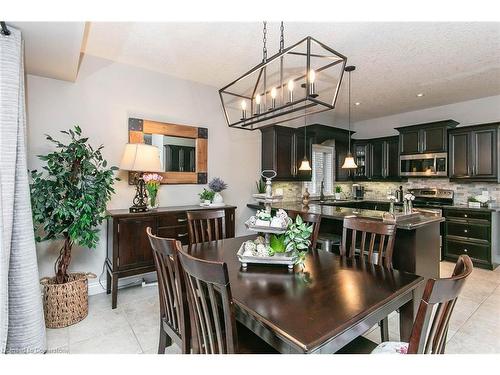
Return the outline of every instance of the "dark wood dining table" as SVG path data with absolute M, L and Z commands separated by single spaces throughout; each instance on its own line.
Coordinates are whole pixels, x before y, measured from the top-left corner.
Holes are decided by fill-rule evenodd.
M 423 277 L 372 264 L 356 259 L 347 259 L 325 251 L 315 250 L 308 251 L 303 272 L 296 266 L 294 270 L 288 270 L 286 266 L 255 265 L 249 264 L 246 270 L 242 268 L 236 254 L 243 242 L 256 236 L 245 236 L 189 246 L 189 251 L 192 255 L 203 259 L 223 261 L 227 263 L 233 299 L 236 306 L 237 320 L 248 328 L 281 353 L 334 353 L 364 333 L 395 310 L 399 310 L 401 341 L 408 341 L 414 319 L 415 303 L 415 291 L 423 282 Z

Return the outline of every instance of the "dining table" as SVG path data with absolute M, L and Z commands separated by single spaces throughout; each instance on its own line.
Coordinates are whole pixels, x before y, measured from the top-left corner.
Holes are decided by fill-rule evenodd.
M 320 250 L 309 250 L 306 255 L 304 267 L 297 265 L 292 269 L 288 269 L 286 265 L 272 265 L 250 264 L 243 269 L 237 256 L 237 252 L 244 241 L 255 239 L 256 235 L 250 235 L 190 245 L 187 247 L 190 254 L 202 259 L 226 262 L 228 270 L 231 290 L 236 312 L 236 319 L 270 345 L 281 353 L 335 353 L 368 331 L 375 325 L 394 311 L 399 310 L 400 341 L 409 341 L 417 304 L 416 292 L 424 281 L 423 277 L 394 269 L 369 263 L 358 258 L 348 258 Z

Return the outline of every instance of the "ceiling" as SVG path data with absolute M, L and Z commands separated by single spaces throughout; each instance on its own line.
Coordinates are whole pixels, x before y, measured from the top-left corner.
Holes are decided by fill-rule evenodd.
M 362 120 L 500 94 L 500 23 L 300 23 L 286 22 L 285 27 L 285 47 L 296 42 L 309 34 L 348 57 L 348 64 L 354 64 L 357 68 L 352 77 L 352 101 L 362 103 L 354 108 L 354 121 Z M 80 45 L 83 53 L 167 74 L 220 88 L 259 63 L 262 58 L 262 26 L 261 22 L 247 23 L 214 22 L 210 23 L 125 23 L 91 22 L 84 33 L 81 23 L 48 24 L 36 23 L 38 33 L 34 33 L 28 23 L 18 23 L 26 38 L 27 69 L 30 73 L 71 80 L 64 71 L 61 61 L 53 66 L 51 71 L 39 69 L 48 60 L 55 60 L 61 52 L 60 45 Z M 268 23 L 268 48 L 270 56 L 278 51 L 279 39 L 279 23 Z M 346 110 L 344 89 L 335 110 L 335 118 L 343 117 Z M 50 29 L 51 41 L 39 39 Z M 76 28 L 80 33 L 79 39 L 74 37 Z M 73 35 L 74 43 L 66 41 Z

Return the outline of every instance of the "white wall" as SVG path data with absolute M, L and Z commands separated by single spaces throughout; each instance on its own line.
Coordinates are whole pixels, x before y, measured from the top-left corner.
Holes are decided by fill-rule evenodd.
M 399 133 L 393 128 L 397 127 L 441 120 L 452 119 L 460 123 L 458 126 L 464 126 L 491 122 L 500 121 L 500 95 L 435 107 L 378 118 L 357 122 L 352 127 L 356 132 L 352 138 L 367 138 L 392 135 L 396 135 Z
M 43 134 L 63 138 L 57 132 L 79 124 L 93 145 L 104 144 L 103 154 L 111 165 L 119 165 L 123 147 L 128 139 L 128 117 L 135 117 L 188 125 L 205 127 L 209 129 L 208 157 L 209 179 L 218 175 L 228 183 L 229 189 L 223 193 L 226 202 L 237 206 L 236 214 L 237 234 L 244 233 L 243 222 L 252 212 L 245 207 L 255 189 L 255 182 L 260 172 L 260 131 L 252 132 L 227 128 L 216 88 L 195 83 L 93 57 L 84 56 L 77 81 L 72 83 L 29 75 L 27 80 L 28 142 L 28 161 L 30 169 L 39 168 L 41 164 L 35 155 L 48 153 L 50 147 Z M 74 249 L 71 270 L 90 271 L 100 275 L 105 255 L 105 228 L 102 229 L 100 243 L 95 250 Z M 204 187 L 200 185 L 162 185 L 159 194 L 160 203 L 165 206 L 195 204 L 199 201 L 197 194 Z M 134 194 L 134 187 L 127 184 L 126 173 L 120 172 L 121 181 L 116 183 L 116 192 L 109 204 L 109 208 L 129 208 Z M 38 246 L 39 271 L 41 276 L 52 275 L 54 262 L 58 254 L 58 244 L 43 243 Z

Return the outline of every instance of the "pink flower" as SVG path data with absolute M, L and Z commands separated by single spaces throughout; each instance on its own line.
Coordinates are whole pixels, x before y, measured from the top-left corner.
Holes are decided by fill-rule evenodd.
M 162 176 L 156 173 L 148 173 L 143 175 L 143 179 L 147 185 L 159 185 L 163 178 Z

